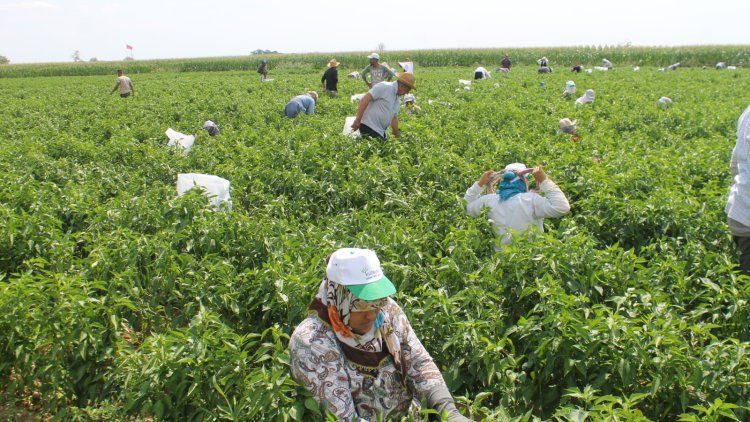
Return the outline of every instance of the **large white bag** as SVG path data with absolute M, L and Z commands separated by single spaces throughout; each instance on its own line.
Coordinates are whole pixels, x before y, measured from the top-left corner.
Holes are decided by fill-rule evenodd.
M 184 149 L 186 153 L 190 152 L 195 140 L 195 135 L 186 135 L 176 131 L 171 128 L 169 128 L 164 132 L 169 139 L 168 146 L 177 146 Z
M 357 138 L 361 136 L 359 130 L 355 131 L 353 131 L 351 126 L 355 120 L 357 118 L 354 116 L 350 116 L 346 117 L 342 133 L 344 135 L 349 136 L 353 138 Z
M 232 203 L 230 196 L 230 181 L 217 176 L 211 175 L 192 173 L 179 173 L 177 179 L 177 190 L 178 196 L 182 196 L 187 191 L 194 187 L 198 186 L 204 189 L 207 196 L 211 199 L 214 206 L 218 208 L 222 205 L 231 209 Z

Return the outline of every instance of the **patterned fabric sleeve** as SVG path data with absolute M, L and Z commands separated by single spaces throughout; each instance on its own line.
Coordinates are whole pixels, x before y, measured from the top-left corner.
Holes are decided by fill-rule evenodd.
M 316 401 L 323 403 L 328 410 L 335 415 L 338 421 L 352 421 L 357 416 L 353 399 L 350 392 L 349 379 L 344 367 L 344 357 L 333 339 L 325 334 L 323 326 L 309 318 L 297 327 L 290 340 L 291 356 L 291 368 L 293 376 L 302 382 L 313 395 Z
M 402 349 L 406 367 L 407 367 L 407 382 L 412 389 L 417 395 L 420 400 L 427 399 L 428 394 L 437 386 L 446 386 L 445 382 L 438 368 L 430 355 L 416 335 L 403 311 L 394 302 L 391 306 L 398 308 L 394 314 L 394 328 L 399 336 L 402 340 Z

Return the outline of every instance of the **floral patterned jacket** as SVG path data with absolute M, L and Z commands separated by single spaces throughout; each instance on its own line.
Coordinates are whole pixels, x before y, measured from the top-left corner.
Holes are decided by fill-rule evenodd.
M 303 382 L 318 400 L 341 421 L 368 421 L 397 419 L 406 415 L 414 399 L 421 401 L 436 387 L 446 388 L 443 377 L 429 354 L 416 336 L 404 312 L 391 298 L 383 309 L 401 343 L 401 368 L 397 368 L 392 357 L 384 346 L 382 352 L 367 352 L 352 348 L 338 341 L 331 327 L 323 304 L 317 299 L 310 305 L 309 315 L 295 330 L 290 340 L 292 375 Z

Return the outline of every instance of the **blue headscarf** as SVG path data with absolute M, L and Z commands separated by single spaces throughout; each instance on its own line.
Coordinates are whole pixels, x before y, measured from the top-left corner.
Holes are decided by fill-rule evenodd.
M 508 170 L 503 174 L 503 178 L 499 185 L 498 193 L 501 201 L 507 200 L 518 194 L 527 192 L 527 186 L 525 181 L 522 176 L 518 176 L 515 172 Z

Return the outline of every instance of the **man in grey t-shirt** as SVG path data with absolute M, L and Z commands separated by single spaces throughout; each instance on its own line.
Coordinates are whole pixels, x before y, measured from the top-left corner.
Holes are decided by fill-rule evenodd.
M 379 56 L 377 53 L 373 53 L 368 56 L 370 63 L 361 73 L 362 78 L 369 88 L 371 88 L 378 83 L 384 81 L 391 81 L 392 77 L 396 76 L 395 72 L 386 66 L 379 64 Z M 367 75 L 370 74 L 370 81 L 368 81 Z
M 386 132 L 389 125 L 394 135 L 398 139 L 400 135 L 397 115 L 400 108 L 400 97 L 415 89 L 415 75 L 408 73 L 396 74 L 398 80 L 394 82 L 383 82 L 376 85 L 360 100 L 355 120 L 351 126 L 354 131 L 359 130 L 361 135 L 386 140 Z

